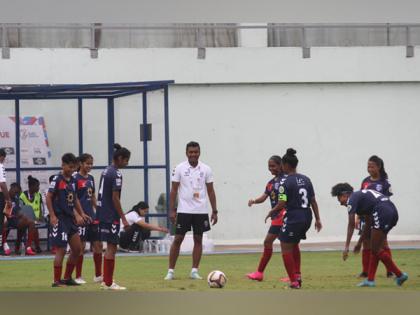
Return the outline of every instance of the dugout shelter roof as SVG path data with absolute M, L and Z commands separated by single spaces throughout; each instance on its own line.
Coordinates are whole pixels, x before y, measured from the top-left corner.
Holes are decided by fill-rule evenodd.
M 115 98 L 152 91 L 159 90 L 175 82 L 172 80 L 168 80 L 166 81 L 155 81 L 133 82 L 112 83 L 92 84 L 78 84 L 38 85 L 0 85 L 0 100 L 27 99 L 70 99 L 85 98 L 89 99 L 102 98 Z

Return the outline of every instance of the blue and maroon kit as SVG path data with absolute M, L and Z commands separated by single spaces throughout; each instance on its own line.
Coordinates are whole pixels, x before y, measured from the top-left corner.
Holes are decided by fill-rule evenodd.
M 68 180 L 60 173 L 54 177 L 49 187 L 48 192 L 53 194 L 53 210 L 58 219 L 58 224 L 52 227 L 50 234 L 53 246 L 62 247 L 66 247 L 69 239 L 75 234 L 78 233 L 78 228 L 74 221 L 74 210 L 76 197 L 76 185 L 73 177 Z
M 304 175 L 296 173 L 297 174 L 291 174 L 286 177 L 283 177 L 280 182 L 279 193 L 279 201 L 286 201 L 286 213 L 283 220 L 283 224 L 280 235 L 280 240 L 287 243 L 299 243 L 301 239 L 306 239 L 306 231 L 310 228 L 312 220 L 311 201 L 315 196 L 314 190 L 310 179 Z
M 398 223 L 398 212 L 395 206 L 388 197 L 374 190 L 368 189 L 353 192 L 350 196 L 347 203 L 347 207 L 349 214 L 356 214 L 362 216 L 372 216 L 372 224 L 371 228 L 381 230 L 385 233 L 387 233 Z
M 387 179 L 372 180 L 370 177 L 366 177 L 362 182 L 361 187 L 362 191 L 364 189 L 369 189 L 374 190 L 384 195 L 389 197 L 393 195 L 391 187 L 391 185 Z
M 99 241 L 99 222 L 96 218 L 95 210 L 93 206 L 92 199 L 94 195 L 95 191 L 95 182 L 93 176 L 89 174 L 85 177 L 79 173 L 76 173 L 73 177 L 76 184 L 76 190 L 79 201 L 84 212 L 92 219 L 91 223 L 83 226 L 79 226 L 79 234 L 82 241 L 91 241 L 89 242 Z
M 17 227 L 19 223 L 19 214 L 21 206 L 20 201 L 19 194 L 18 194 L 11 198 L 12 206 L 12 212 L 10 217 L 7 222 L 8 226 L 8 227 L 17 228 Z
M 122 174 L 114 165 L 110 165 L 101 173 L 100 184 L 98 193 L 97 210 L 96 214 L 99 221 L 101 240 L 114 244 L 119 244 L 120 217 L 114 205 L 112 198 L 113 192 L 118 192 L 121 196 L 122 182 Z
M 280 175 L 272 179 L 267 183 L 266 188 L 264 194 L 270 197 L 270 203 L 272 209 L 277 205 L 279 199 L 279 195 L 280 179 L 285 175 L 281 174 Z M 268 233 L 278 235 L 280 232 L 280 228 L 283 223 L 283 219 L 285 212 L 285 208 L 275 213 L 271 217 L 271 225 L 269 229 Z

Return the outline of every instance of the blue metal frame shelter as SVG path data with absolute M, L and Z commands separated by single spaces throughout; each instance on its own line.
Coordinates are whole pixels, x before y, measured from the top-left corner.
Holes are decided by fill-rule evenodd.
M 34 85 L 0 85 L 0 100 L 15 100 L 15 107 L 16 135 L 20 135 L 20 100 L 71 99 L 77 100 L 78 108 L 78 151 L 79 155 L 84 152 L 83 141 L 83 99 L 107 99 L 108 141 L 108 161 L 110 165 L 112 160 L 113 146 L 115 140 L 114 119 L 114 99 L 121 97 L 138 94 L 142 94 L 142 102 L 141 104 L 143 132 L 144 137 L 143 146 L 143 165 L 131 165 L 126 168 L 131 169 L 142 169 L 144 172 L 144 197 L 146 202 L 149 202 L 149 184 L 148 177 L 150 169 L 164 169 L 166 172 L 166 209 L 169 209 L 170 170 L 169 159 L 169 108 L 168 85 L 174 83 L 173 79 L 165 81 L 128 82 L 118 83 L 90 84 Z M 161 165 L 149 165 L 148 161 L 147 124 L 147 93 L 159 90 L 163 90 L 164 94 L 164 119 L 165 141 L 165 164 Z M 21 167 L 20 162 L 20 137 L 16 136 L 16 167 L 7 170 L 16 171 L 16 178 L 17 182 L 21 182 L 20 171 L 37 171 L 60 170 L 60 167 L 48 167 L 26 168 Z M 168 214 L 149 214 L 150 217 L 167 217 Z M 104 169 L 107 165 L 97 165 L 93 169 Z

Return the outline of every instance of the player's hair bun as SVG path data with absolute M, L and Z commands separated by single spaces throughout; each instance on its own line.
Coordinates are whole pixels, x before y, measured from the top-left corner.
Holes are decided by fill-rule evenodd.
M 32 175 L 30 175 L 27 177 L 28 181 L 33 179 Z
M 113 146 L 115 150 L 119 150 L 122 149 L 121 145 L 117 143 L 116 142 Z
M 286 155 L 292 156 L 296 155 L 297 151 L 292 148 L 288 148 L 286 152 Z

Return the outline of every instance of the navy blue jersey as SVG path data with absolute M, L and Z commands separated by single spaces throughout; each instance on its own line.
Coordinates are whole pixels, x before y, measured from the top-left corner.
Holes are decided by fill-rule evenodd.
M 286 202 L 286 213 L 285 217 L 288 224 L 305 222 L 311 218 L 311 210 L 310 205 L 311 201 L 315 196 L 314 190 L 310 179 L 304 175 L 296 173 L 297 174 L 291 174 L 281 180 L 281 184 L 279 188 L 279 200 Z
M 76 187 L 73 178 L 69 178 L 71 179 L 67 181 L 61 173 L 54 177 L 49 187 L 48 192 L 53 193 L 53 209 L 56 216 L 65 215 L 69 216 L 74 217 L 74 212 L 76 193 Z
M 102 172 L 100 180 L 100 184 L 98 193 L 97 210 L 97 219 L 101 222 L 108 223 L 112 223 L 120 220 L 120 217 L 115 207 L 112 199 L 112 195 L 114 191 L 118 191 L 121 196 L 122 180 L 122 175 L 120 171 L 114 166 L 110 165 Z
M 12 216 L 17 216 L 20 210 L 21 206 L 19 194 L 16 194 L 12 199 L 11 197 L 12 207 Z
M 381 202 L 391 202 L 389 198 L 378 192 L 374 190 L 369 189 L 367 190 L 362 190 L 354 192 L 350 195 L 347 204 L 348 214 L 366 215 L 371 215 L 376 205 Z
M 366 177 L 362 182 L 361 187 L 362 191 L 364 189 L 371 189 L 376 191 L 384 195 L 389 197 L 393 195 L 391 187 L 391 185 L 387 179 L 381 179 L 374 181 L 369 177 Z
M 81 173 L 76 173 L 73 177 L 76 183 L 76 188 L 77 196 L 80 202 L 82 208 L 85 213 L 93 219 L 95 219 L 95 213 L 94 208 L 92 202 L 92 197 L 95 192 L 95 185 L 93 176 L 89 174 L 85 177 L 80 174 Z
M 285 176 L 284 174 L 280 174 L 280 175 L 272 179 L 267 183 L 266 188 L 264 194 L 268 195 L 270 199 L 270 203 L 272 209 L 273 208 L 277 205 L 279 198 L 279 190 L 281 179 Z M 280 210 L 271 215 L 272 225 L 282 225 L 283 219 L 284 211 Z

